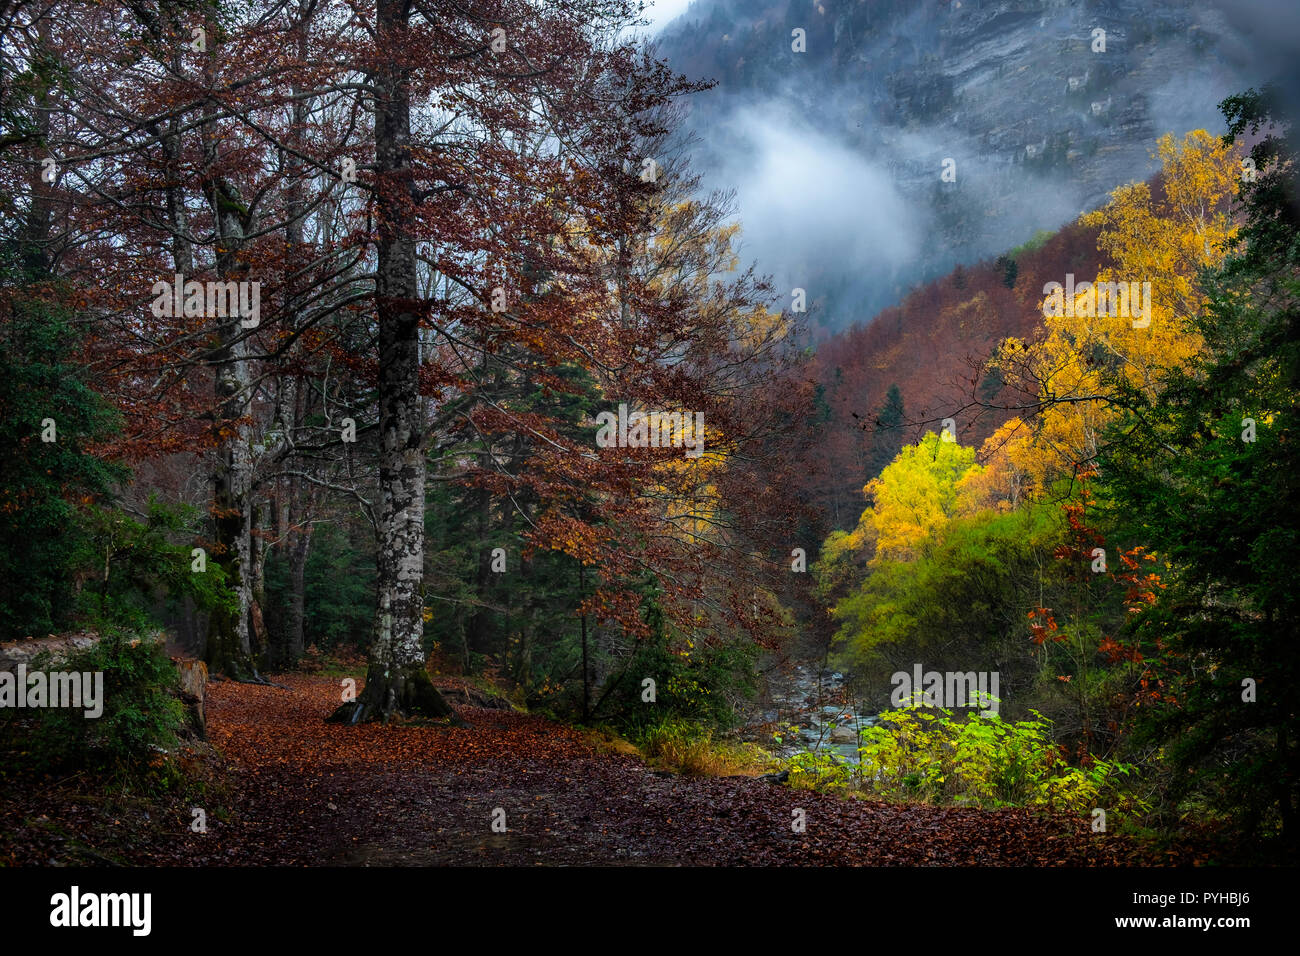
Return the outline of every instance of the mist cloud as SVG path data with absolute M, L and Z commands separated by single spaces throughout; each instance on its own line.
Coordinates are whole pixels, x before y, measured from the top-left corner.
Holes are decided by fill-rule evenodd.
M 778 292 L 805 286 L 811 301 L 824 297 L 827 319 L 835 326 L 869 318 L 920 282 L 1008 251 L 1042 230 L 1054 230 L 1105 201 L 1115 187 L 1153 174 L 1155 140 L 1166 132 L 1224 128 L 1216 104 L 1282 59 L 1287 35 L 1270 45 L 1255 65 L 1237 31 L 1286 17 L 1269 0 L 1249 0 L 1233 15 L 1171 3 L 1158 19 L 1157 40 L 1138 38 L 1148 14 L 1125 3 L 1106 14 L 1078 5 L 1034 13 L 993 7 L 962 12 L 917 7 L 853 35 L 849 47 L 810 46 L 809 60 L 791 62 L 785 35 L 762 26 L 779 5 L 696 2 L 677 27 L 664 31 L 662 51 L 672 60 L 674 36 L 702 67 L 727 71 L 718 87 L 693 98 L 691 126 L 699 141 L 694 163 L 712 189 L 735 189 L 744 260 L 773 277 Z M 762 27 L 774 47 L 749 44 L 721 54 L 699 31 L 726 30 L 734 43 Z M 1095 57 L 1085 43 L 1099 16 L 1108 17 L 1112 33 L 1110 58 Z M 957 183 L 940 182 L 943 159 L 957 163 Z M 742 54 L 765 67 L 736 78 Z M 1078 91 L 1068 84 L 1078 77 L 1086 84 Z
M 732 146 L 717 175 L 721 182 L 735 185 L 743 234 L 741 253 L 747 259 L 756 258 L 762 268 L 772 271 L 779 287 L 801 286 L 809 268 L 896 270 L 909 264 L 918 254 L 922 233 L 915 206 L 901 194 L 887 171 L 832 137 L 793 120 L 785 103 L 770 101 L 733 112 L 726 123 Z

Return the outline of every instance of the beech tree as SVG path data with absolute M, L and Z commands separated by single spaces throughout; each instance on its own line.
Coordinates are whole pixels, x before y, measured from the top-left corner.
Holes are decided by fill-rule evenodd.
M 286 548 L 296 584 L 290 637 L 271 656 L 293 659 L 302 647 L 301 582 L 317 495 L 356 511 L 374 527 L 377 580 L 371 659 L 364 694 L 336 716 L 351 721 L 410 715 L 452 716 L 425 673 L 424 621 L 436 608 L 426 592 L 425 516 L 429 453 L 459 447 L 475 461 L 449 469 L 518 528 L 520 547 L 564 555 L 579 578 L 572 619 L 592 628 L 593 643 L 628 648 L 644 637 L 647 600 L 677 628 L 760 633 L 773 625 L 777 573 L 790 538 L 781 436 L 808 397 L 798 387 L 776 391 L 794 354 L 785 316 L 764 309 L 765 286 L 736 263 L 724 197 L 704 197 L 680 160 L 672 101 L 697 89 L 622 35 L 635 5 L 614 0 L 537 4 L 378 3 L 345 9 L 304 0 L 266 12 L 107 4 L 88 22 L 56 15 L 48 44 L 66 80 L 48 134 L 11 143 L 35 169 L 34 142 L 58 155 L 59 177 L 48 190 L 68 248 L 57 266 L 88 304 L 95 382 L 124 412 L 123 455 L 194 455 L 210 476 L 210 537 L 203 545 L 232 593 L 234 610 L 215 614 L 206 645 L 211 668 L 250 681 L 268 655 L 262 580 L 269 550 Z M 617 404 L 704 414 L 707 456 L 680 462 L 681 448 L 596 449 L 588 416 Z M 156 282 L 258 283 L 259 317 L 150 308 Z M 122 36 L 130 36 L 132 61 L 120 66 Z
M 629 4 L 589 0 L 549 5 L 513 5 L 381 2 L 374 7 L 373 31 L 347 39 L 361 44 L 362 79 L 353 85 L 372 110 L 373 176 L 367 183 L 374 224 L 374 319 L 377 330 L 378 471 L 376 624 L 365 691 L 337 716 L 353 721 L 403 714 L 451 715 L 424 671 L 424 525 L 429 377 L 452 385 L 466 367 L 458 353 L 474 329 L 496 329 L 486 340 L 525 333 L 557 359 L 573 349 L 561 337 L 574 323 L 561 310 L 582 312 L 581 297 L 600 293 L 580 281 L 586 267 L 577 242 L 554 242 L 558 223 L 597 218 L 573 210 L 603 208 L 625 185 L 591 178 L 566 156 L 603 132 L 588 119 L 605 107 L 596 96 L 612 90 L 611 74 L 623 82 L 622 97 L 646 97 L 647 105 L 671 92 L 666 84 L 656 89 L 637 75 L 630 48 L 613 42 L 614 33 L 630 16 Z M 574 277 L 575 291 L 526 304 L 522 297 L 538 270 Z M 419 243 L 431 249 L 427 268 L 442 280 L 442 295 L 420 296 Z M 539 132 L 553 143 L 523 155 L 516 144 L 541 139 Z M 432 362 L 422 362 L 422 327 L 431 331 Z

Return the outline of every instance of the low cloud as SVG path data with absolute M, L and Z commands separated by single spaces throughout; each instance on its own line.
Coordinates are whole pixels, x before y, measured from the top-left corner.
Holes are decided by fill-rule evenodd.
M 923 233 L 916 204 L 905 199 L 887 170 L 832 138 L 797 122 L 782 103 L 771 102 L 739 110 L 728 117 L 726 134 L 730 144 L 715 175 L 719 185 L 735 186 L 743 234 L 741 253 L 746 260 L 757 259 L 762 269 L 772 272 L 780 288 L 798 286 L 810 271 L 861 269 L 895 271 L 917 258 Z

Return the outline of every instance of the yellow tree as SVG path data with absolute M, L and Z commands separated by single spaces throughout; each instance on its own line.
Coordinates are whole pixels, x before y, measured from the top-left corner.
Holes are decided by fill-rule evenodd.
M 1138 182 L 1117 189 L 1104 207 L 1083 217 L 1083 224 L 1099 227 L 1098 247 L 1114 263 L 1092 281 L 1066 279 L 1044 287 L 1044 336 L 1035 344 L 1008 338 L 994 360 L 1005 375 L 1036 396 L 1041 412 L 1032 427 L 1038 486 L 1095 458 L 1100 433 L 1118 412 L 1113 402 L 1123 389 L 1136 389 L 1153 396 L 1170 369 L 1183 365 L 1201 349 L 1201 340 L 1188 323 L 1205 299 L 1195 285 L 1198 269 L 1218 264 L 1236 228 L 1229 209 L 1241 171 L 1238 151 L 1200 129 L 1177 141 L 1168 134 L 1159 141 L 1156 154 L 1163 165 L 1156 188 Z
M 917 444 L 904 446 L 891 464 L 862 489 L 869 503 L 852 532 L 832 531 L 822 545 L 820 556 L 813 569 L 818 597 L 832 606 L 862 579 L 863 574 L 890 560 L 914 561 L 953 518 L 987 508 L 997 492 L 978 484 L 985 468 L 976 463 L 974 450 L 928 432 Z
M 916 558 L 925 544 L 936 539 L 946 524 L 963 511 L 967 503 L 958 492 L 959 482 L 970 473 L 983 470 L 975 461 L 975 450 L 928 432 L 918 444 L 905 446 L 891 464 L 863 489 L 871 502 L 861 521 L 870 523 L 871 531 L 863 531 L 864 537 L 874 536 L 876 547 L 872 563 L 888 560 L 910 560 Z
M 1043 476 L 1042 456 L 1037 454 L 1029 428 L 1018 418 L 1013 418 L 998 428 L 985 442 L 978 455 L 983 467 L 970 469 L 959 481 L 957 487 L 961 511 L 967 514 L 989 509 L 1004 513 L 1013 510 L 1036 493 L 1042 486 Z

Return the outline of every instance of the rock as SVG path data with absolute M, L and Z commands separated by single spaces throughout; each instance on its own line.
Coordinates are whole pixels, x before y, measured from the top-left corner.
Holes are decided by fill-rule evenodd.
M 790 774 L 788 770 L 784 770 L 776 773 L 770 773 L 759 776 L 757 779 L 772 784 L 783 784 L 787 782 Z
M 53 661 L 57 662 L 73 652 L 93 646 L 98 640 L 97 635 L 89 632 L 75 634 L 51 635 L 41 638 L 27 638 L 14 641 L 0 643 L 0 670 L 14 672 L 19 664 L 30 666 L 32 659 L 44 652 L 49 652 Z

